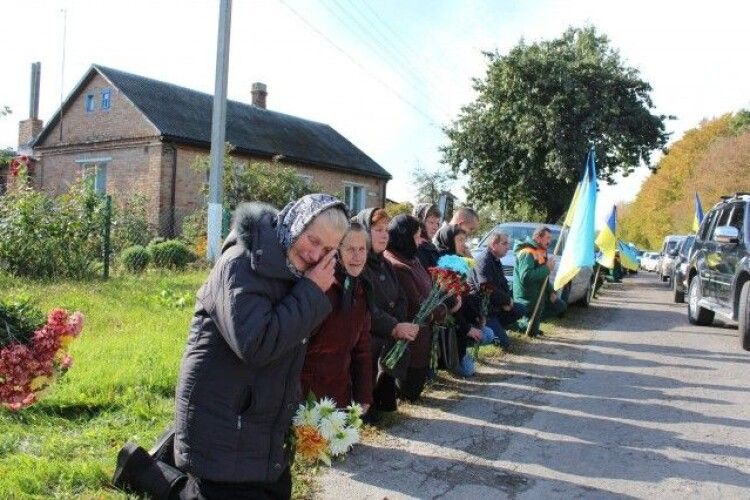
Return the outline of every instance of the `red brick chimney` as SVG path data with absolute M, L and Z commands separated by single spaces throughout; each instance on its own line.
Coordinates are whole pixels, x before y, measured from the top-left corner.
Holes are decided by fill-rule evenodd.
M 252 101 L 252 105 L 256 106 L 260 108 L 266 109 L 267 86 L 263 83 L 259 82 L 254 82 L 251 87 Z
M 37 137 L 43 128 L 43 122 L 38 119 L 41 62 L 35 62 L 31 66 L 30 103 L 29 118 L 19 122 L 18 153 L 27 152 L 22 150 L 30 150 L 30 147 L 24 147 Z

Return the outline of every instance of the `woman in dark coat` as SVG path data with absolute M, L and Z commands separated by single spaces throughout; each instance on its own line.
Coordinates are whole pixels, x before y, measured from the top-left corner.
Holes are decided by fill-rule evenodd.
M 441 254 L 432 242 L 432 241 L 439 228 L 440 218 L 441 214 L 436 205 L 428 203 L 421 203 L 416 205 L 412 213 L 420 222 L 422 226 L 421 238 L 422 240 L 418 246 L 417 257 L 425 269 L 435 267 Z
M 383 209 L 372 208 L 361 211 L 353 220 L 360 223 L 367 229 L 370 239 L 370 247 L 365 268 L 361 275 L 367 286 L 370 297 L 372 323 L 371 328 L 371 349 L 373 373 L 373 403 L 365 419 L 375 423 L 381 412 L 391 412 L 397 409 L 396 387 L 394 377 L 384 369 L 380 361 L 398 339 L 413 340 L 416 336 L 420 327 L 408 322 L 406 297 L 390 264 L 383 255 L 389 240 L 388 225 L 390 218 Z
M 466 349 L 475 343 L 488 344 L 492 342 L 493 336 L 492 331 L 485 326 L 480 315 L 481 297 L 476 294 L 467 294 L 462 297 L 461 309 L 453 316 L 455 323 L 455 329 L 460 365 L 456 370 L 461 376 L 471 376 L 475 373 L 474 360 Z M 458 227 L 451 225 L 446 225 L 439 229 L 435 237 L 435 244 L 439 251 L 441 257 L 445 255 L 463 255 L 465 248 L 466 232 Z
M 399 215 L 393 219 L 389 225 L 389 243 L 384 256 L 392 265 L 401 286 L 405 292 L 407 299 L 407 316 L 413 319 L 420 307 L 429 294 L 432 287 L 431 277 L 416 257 L 421 228 L 419 221 L 411 215 Z M 417 337 L 409 346 L 410 359 L 406 376 L 396 381 L 400 398 L 412 401 L 419 399 L 427 377 L 431 355 L 432 323 L 445 317 L 446 307 L 441 305 L 419 329 Z
M 120 453 L 114 479 L 115 486 L 128 488 L 148 497 L 213 498 L 289 498 L 291 494 L 290 451 L 287 441 L 292 419 L 300 399 L 299 380 L 309 336 L 332 310 L 326 293 L 334 281 L 335 254 L 348 224 L 345 205 L 327 194 L 306 195 L 279 212 L 266 204 L 245 204 L 236 209 L 232 230 L 224 242 L 222 252 L 199 293 L 177 384 L 174 445 L 174 463 L 187 477 L 170 477 L 159 482 L 158 471 L 164 470 L 162 462 L 154 462 L 142 448 L 129 444 Z
M 335 276 L 336 280 L 326 294 L 331 302 L 332 312 L 311 335 L 301 376 L 302 398 L 312 393 L 317 400 L 326 397 L 333 399 L 339 408 L 344 408 L 353 402 L 360 403 L 366 413 L 372 402 L 372 372 L 370 332 L 371 322 L 364 282 L 360 276 L 366 264 L 368 251 L 367 234 L 363 226 L 354 221 L 341 242 Z

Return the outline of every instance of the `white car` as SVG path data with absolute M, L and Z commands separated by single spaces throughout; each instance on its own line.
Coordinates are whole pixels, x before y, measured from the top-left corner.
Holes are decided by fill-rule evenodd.
M 503 271 L 512 289 L 513 275 L 515 264 L 515 256 L 513 249 L 517 243 L 531 237 L 535 229 L 541 225 L 550 228 L 552 235 L 552 240 L 548 249 L 550 254 L 554 250 L 561 233 L 562 226 L 536 223 L 518 222 L 499 223 L 480 239 L 478 246 L 471 251 L 475 256 L 486 250 L 488 236 L 495 230 L 501 230 L 510 237 L 510 250 L 501 260 Z M 593 286 L 593 273 L 592 268 L 583 268 L 563 290 L 560 295 L 568 304 L 575 303 L 586 305 L 590 304 Z M 556 260 L 556 266 L 550 278 L 553 282 L 560 260 L 559 255 Z M 561 248 L 558 255 L 563 253 Z
M 656 252 L 645 252 L 641 258 L 640 266 L 643 270 L 651 272 L 655 272 L 660 264 L 660 254 Z

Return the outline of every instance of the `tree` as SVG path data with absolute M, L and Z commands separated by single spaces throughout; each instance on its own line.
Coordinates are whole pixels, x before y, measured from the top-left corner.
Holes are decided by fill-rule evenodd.
M 619 230 L 621 237 L 645 248 L 659 248 L 665 235 L 690 233 L 694 214 L 694 192 L 698 193 L 706 211 L 724 195 L 750 190 L 750 114 L 745 110 L 704 121 L 697 127 L 687 131 L 682 138 L 671 145 L 668 152 L 660 159 L 655 175 L 650 176 L 643 184 L 635 200 L 620 212 Z
M 388 214 L 391 219 L 401 214 L 406 214 L 410 215 L 412 213 L 414 206 L 408 201 L 406 202 L 397 203 L 393 202 L 387 202 L 385 208 L 386 213 Z
M 267 203 L 279 209 L 283 208 L 288 202 L 310 193 L 317 192 L 321 190 L 317 184 L 308 182 L 297 174 L 295 169 L 276 163 L 267 163 L 252 161 L 245 163 L 232 156 L 233 146 L 227 143 L 225 150 L 223 179 L 224 193 L 224 205 L 230 210 L 234 210 L 237 205 L 245 201 L 257 201 Z M 210 156 L 201 154 L 195 161 L 193 168 L 206 175 L 210 168 Z M 202 188 L 204 193 L 208 193 L 208 184 L 204 183 Z
M 508 211 L 523 200 L 543 213 L 545 222 L 559 221 L 568 206 L 581 173 L 588 148 L 595 146 L 599 177 L 611 183 L 616 173 L 629 174 L 642 163 L 650 166 L 651 151 L 665 146 L 668 136 L 664 127 L 665 116 L 652 114 L 651 86 L 640 78 L 638 70 L 626 66 L 605 35 L 599 35 L 593 27 L 568 29 L 560 38 L 528 45 L 522 41 L 507 54 L 487 53 L 488 67 L 484 79 L 475 79 L 476 100 L 463 108 L 455 121 L 444 129 L 449 141 L 441 150 L 443 163 L 469 176 L 467 197 L 479 206 L 495 202 Z
M 419 202 L 437 204 L 439 197 L 442 192 L 449 191 L 455 180 L 455 176 L 452 172 L 443 170 L 444 171 L 429 172 L 422 168 L 418 167 L 410 173 L 417 189 L 417 198 Z

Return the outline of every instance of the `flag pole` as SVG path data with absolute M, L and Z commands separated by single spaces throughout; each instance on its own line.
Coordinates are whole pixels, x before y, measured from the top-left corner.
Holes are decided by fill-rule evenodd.
M 532 330 L 539 312 L 540 306 L 543 298 L 545 294 L 547 284 L 549 283 L 549 274 L 545 279 L 539 295 L 536 302 L 532 315 L 529 320 L 525 334 L 529 336 Z M 557 257 L 563 238 L 564 233 L 566 228 L 564 226 L 561 231 L 553 253 L 553 257 Z

